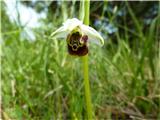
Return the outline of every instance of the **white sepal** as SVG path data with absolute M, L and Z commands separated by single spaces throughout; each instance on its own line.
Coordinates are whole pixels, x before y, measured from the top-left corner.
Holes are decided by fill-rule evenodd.
M 103 46 L 104 44 L 104 40 L 101 36 L 96 30 L 91 27 L 84 25 L 82 25 L 81 28 L 83 33 L 88 36 L 88 38 L 89 42 L 93 42 L 99 45 Z
M 70 32 L 66 30 L 66 27 L 65 29 L 63 25 L 62 27 L 58 28 L 56 31 L 51 34 L 51 37 L 58 38 L 66 38 L 68 33 Z

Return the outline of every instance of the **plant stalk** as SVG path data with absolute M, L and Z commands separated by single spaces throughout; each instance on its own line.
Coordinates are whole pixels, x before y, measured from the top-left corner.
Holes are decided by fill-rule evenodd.
M 84 78 L 84 82 L 85 92 L 86 104 L 87 112 L 87 116 L 89 120 L 92 119 L 92 108 L 91 99 L 90 86 L 88 72 L 88 55 L 84 55 L 86 56 L 83 56 L 82 60 L 83 58 L 83 64 Z
M 85 93 L 86 102 L 87 112 L 87 116 L 89 120 L 93 119 L 92 114 L 92 105 L 91 100 L 90 85 L 89 81 L 88 68 L 88 54 L 84 56 L 83 57 L 83 64 L 84 78 Z M 89 14 L 90 10 L 89 12 L 90 6 L 90 2 L 91 1 L 87 0 L 82 1 L 84 2 L 84 14 L 83 12 L 84 16 L 84 24 L 89 25 Z

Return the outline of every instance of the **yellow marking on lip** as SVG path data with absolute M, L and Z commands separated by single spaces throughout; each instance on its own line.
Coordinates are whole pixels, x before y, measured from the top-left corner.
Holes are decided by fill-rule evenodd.
M 67 44 L 71 47 L 73 51 L 76 51 L 80 48 L 78 47 L 83 47 L 84 46 L 84 42 L 80 40 L 82 39 L 81 36 L 82 38 L 82 33 L 79 27 L 77 25 L 76 29 L 74 29 L 69 35 L 68 33 L 67 40 Z M 73 35 L 75 36 L 72 36 Z
M 75 51 L 77 51 L 79 47 L 77 45 L 76 50 L 72 45 L 72 50 Z

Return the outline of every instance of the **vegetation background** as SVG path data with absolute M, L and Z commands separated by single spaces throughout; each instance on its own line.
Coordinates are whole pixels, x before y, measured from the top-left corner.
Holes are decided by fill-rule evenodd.
M 74 119 L 80 120 L 86 118 L 86 113 L 83 84 L 83 74 L 81 70 L 82 62 L 80 58 L 71 56 L 67 54 L 66 44 L 64 40 L 52 40 L 48 37 L 55 30 L 68 18 L 79 17 L 79 12 L 80 2 L 75 0 L 71 1 L 40 1 L 36 0 L 28 1 L 12 1 L 1 1 L 1 36 L 0 40 L 1 44 L 1 66 L 2 106 L 1 111 L 3 119 L 23 120 L 27 120 L 31 119 L 35 120 Z M 91 86 L 92 101 L 95 115 L 95 119 L 160 119 L 160 45 L 160 2 L 156 1 L 139 1 L 135 2 L 115 1 L 90 1 L 90 26 L 99 31 L 105 40 L 105 45 L 101 48 L 96 45 L 91 43 L 89 47 L 89 75 Z M 29 19 L 25 20 L 29 14 Z

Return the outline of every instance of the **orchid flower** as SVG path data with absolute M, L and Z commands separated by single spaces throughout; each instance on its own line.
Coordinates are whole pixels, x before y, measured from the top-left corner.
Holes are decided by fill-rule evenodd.
M 56 30 L 56 31 L 51 34 L 51 37 L 58 38 L 56 39 L 62 38 L 60 39 L 65 39 L 67 43 L 68 49 L 69 54 L 74 55 L 83 56 L 87 54 L 88 54 L 88 42 L 92 42 L 97 43 L 97 44 L 102 46 L 104 43 L 104 41 L 100 34 L 94 29 L 93 28 L 83 24 L 82 21 L 81 21 L 76 18 L 71 18 L 73 19 L 68 19 L 67 21 L 63 23 L 63 26 L 62 26 Z

